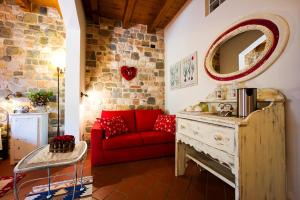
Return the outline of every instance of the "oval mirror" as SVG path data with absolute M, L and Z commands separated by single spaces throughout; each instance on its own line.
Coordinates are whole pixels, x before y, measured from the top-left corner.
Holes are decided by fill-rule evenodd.
M 275 60 L 280 54 L 286 45 L 288 38 L 288 25 L 281 17 L 272 15 L 265 15 L 260 18 L 254 18 L 246 19 L 233 26 L 218 37 L 210 47 L 205 58 L 205 67 L 206 71 L 210 77 L 218 81 L 231 81 L 236 80 L 243 81 L 252 78 L 262 72 L 275 61 Z

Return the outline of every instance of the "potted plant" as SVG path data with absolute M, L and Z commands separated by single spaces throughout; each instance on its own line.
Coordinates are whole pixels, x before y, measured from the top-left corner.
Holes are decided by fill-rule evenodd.
M 45 112 L 45 107 L 50 100 L 54 97 L 53 92 L 51 91 L 39 90 L 41 91 L 35 92 L 33 91 L 29 92 L 28 97 L 32 104 L 36 109 L 36 110 L 41 112 Z

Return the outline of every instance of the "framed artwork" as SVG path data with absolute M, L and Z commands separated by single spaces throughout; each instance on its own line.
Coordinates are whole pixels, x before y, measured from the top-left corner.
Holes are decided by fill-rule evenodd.
M 181 71 L 180 73 L 181 66 L 181 62 L 179 62 L 175 64 L 170 67 L 170 88 L 172 89 L 176 89 L 180 88 L 180 84 L 181 78 L 180 80 Z
M 198 76 L 197 57 L 197 53 L 195 52 L 189 56 L 185 58 L 181 61 L 181 80 L 180 82 L 181 88 L 190 86 L 197 85 L 198 81 Z

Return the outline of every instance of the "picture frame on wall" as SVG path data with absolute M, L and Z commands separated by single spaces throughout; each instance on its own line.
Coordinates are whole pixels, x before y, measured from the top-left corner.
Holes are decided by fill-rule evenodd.
M 195 52 L 189 56 L 185 58 L 181 61 L 181 76 L 180 74 L 181 80 L 180 82 L 181 88 L 197 85 L 198 83 L 198 75 L 197 56 L 197 52 Z
M 177 62 L 177 63 L 171 66 L 170 69 L 170 88 L 172 89 L 176 89 L 180 88 L 180 84 L 181 80 L 180 76 L 181 74 L 181 62 Z

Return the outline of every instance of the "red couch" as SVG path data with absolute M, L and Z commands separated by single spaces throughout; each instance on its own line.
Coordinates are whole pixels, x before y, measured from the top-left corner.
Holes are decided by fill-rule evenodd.
M 109 118 L 115 116 L 122 116 L 126 123 L 129 129 L 128 133 L 120 135 L 107 139 L 104 136 L 104 130 L 101 130 L 98 122 L 96 121 L 93 126 L 91 132 L 92 165 L 94 166 L 99 165 L 144 159 L 165 156 L 170 155 L 174 155 L 175 151 L 175 135 L 170 133 L 164 133 L 152 130 L 158 114 L 162 114 L 162 110 L 127 110 L 125 111 L 102 111 L 101 117 Z

